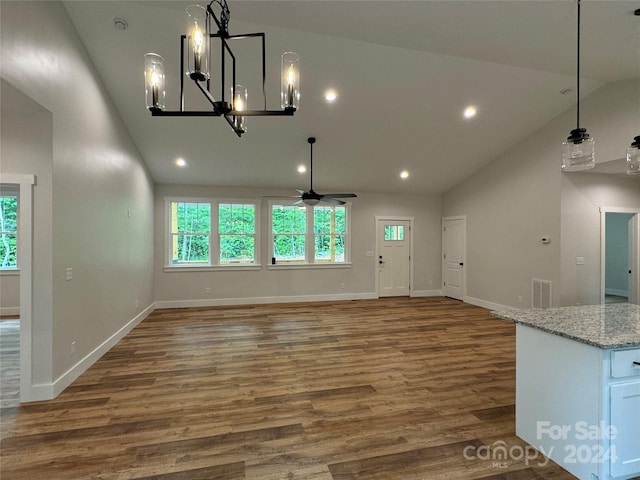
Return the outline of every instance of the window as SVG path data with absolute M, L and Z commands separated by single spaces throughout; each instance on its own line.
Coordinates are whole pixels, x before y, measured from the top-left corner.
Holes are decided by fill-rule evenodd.
M 305 207 L 300 207 L 292 205 L 272 205 L 272 216 L 273 250 L 276 262 L 305 262 L 306 230 L 306 219 L 307 211 Z
M 210 264 L 210 259 L 211 205 L 209 203 L 171 202 L 171 265 Z
M 219 253 L 219 264 L 245 263 L 255 263 L 255 222 L 256 216 L 255 214 L 256 206 L 251 204 L 241 204 L 223 203 L 218 206 Z
M 404 225 L 384 225 L 384 241 L 404 241 Z
M 273 243 L 272 250 L 276 264 L 343 264 L 348 262 L 347 224 L 348 206 L 335 206 L 315 205 L 317 206 L 272 204 L 270 209 L 272 234 L 271 239 Z
M 18 268 L 17 252 L 17 235 L 18 213 L 18 194 L 11 193 L 4 188 L 0 192 L 0 270 L 15 270 Z
M 233 202 L 204 199 L 167 199 L 168 225 L 168 266 L 187 267 L 220 266 L 250 264 L 254 266 L 257 262 L 257 244 L 256 237 L 257 223 L 256 204 L 249 202 Z
M 315 206 L 314 210 L 315 262 L 328 262 L 333 263 L 345 261 L 346 209 L 344 206 Z

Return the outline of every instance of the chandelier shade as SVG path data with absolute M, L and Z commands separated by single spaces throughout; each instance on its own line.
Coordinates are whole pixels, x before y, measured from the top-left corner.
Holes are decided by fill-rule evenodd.
M 212 0 L 206 8 L 199 5 L 190 5 L 186 10 L 188 21 L 187 33 L 180 36 L 180 94 L 178 110 L 170 111 L 165 109 L 165 87 L 164 64 L 161 56 L 151 53 L 145 55 L 145 88 L 146 106 L 153 116 L 216 117 L 224 117 L 228 124 L 239 137 L 246 132 L 246 116 L 292 116 L 299 109 L 300 89 L 300 57 L 294 52 L 285 52 L 282 56 L 281 81 L 281 110 L 267 110 L 266 83 L 266 41 L 264 32 L 235 35 L 229 35 L 228 26 L 230 14 L 226 0 Z M 239 83 L 236 73 L 237 58 L 232 49 L 232 42 L 257 39 L 261 43 L 262 97 L 263 109 L 248 109 L 248 91 Z M 211 110 L 190 110 L 185 108 L 185 80 L 191 81 L 211 106 Z M 219 62 L 215 69 L 212 64 L 213 52 L 217 52 Z M 215 24 L 217 32 L 212 32 Z M 219 96 L 214 95 L 214 91 L 219 92 Z
M 281 57 L 281 106 L 283 109 L 298 108 L 299 104 L 300 90 L 299 92 L 300 82 L 300 74 L 299 67 L 300 59 L 297 53 L 291 52 L 284 52 Z
M 147 53 L 145 56 L 145 99 L 147 108 L 152 111 L 160 111 L 164 109 L 165 91 L 165 79 L 163 57 L 154 53 Z
M 207 12 L 205 8 L 199 5 L 191 5 L 186 8 L 186 12 L 189 20 L 188 35 L 187 37 L 188 51 L 187 57 L 188 63 L 187 75 L 193 80 L 203 81 L 210 78 L 209 71 L 209 42 L 207 36 Z

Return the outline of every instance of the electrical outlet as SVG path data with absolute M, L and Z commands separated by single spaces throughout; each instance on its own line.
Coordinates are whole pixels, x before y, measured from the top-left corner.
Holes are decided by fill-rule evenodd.
M 68 281 L 72 280 L 73 278 L 73 272 L 72 268 L 66 268 L 65 271 L 65 280 Z
M 523 297 L 522 296 L 518 296 L 517 299 L 518 304 L 522 304 L 523 300 Z
M 70 356 L 73 356 L 76 352 L 76 342 L 75 340 L 71 342 L 70 347 Z
M 205 293 L 208 295 L 212 294 L 211 293 L 211 287 L 206 287 L 205 289 Z
M 136 300 L 136 308 L 139 308 L 140 302 L 139 300 Z
M 345 289 L 345 283 L 340 283 L 340 289 Z

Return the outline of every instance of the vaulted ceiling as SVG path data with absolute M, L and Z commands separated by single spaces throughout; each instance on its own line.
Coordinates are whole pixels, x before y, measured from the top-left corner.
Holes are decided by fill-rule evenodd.
M 314 186 L 321 191 L 443 193 L 574 104 L 576 91 L 563 95 L 561 90 L 575 87 L 576 2 L 571 0 L 335 1 L 255 1 L 229 0 L 231 34 L 265 31 L 267 48 L 267 107 L 279 108 L 279 65 L 281 51 L 295 51 L 302 57 L 301 107 L 294 117 L 249 117 L 247 133 L 239 139 L 221 118 L 152 118 L 144 106 L 143 55 L 152 51 L 165 57 L 167 78 L 167 108 L 174 111 L 178 106 L 180 35 L 186 31 L 185 7 L 193 1 L 68 1 L 64 3 L 114 103 L 156 182 L 289 189 L 308 187 L 308 174 L 297 173 L 297 165 L 309 162 L 308 136 L 319 139 L 314 148 Z M 640 77 L 640 17 L 632 15 L 640 2 L 636 1 L 582 1 L 582 95 L 586 95 L 608 82 Z M 237 50 L 249 91 L 249 108 L 261 108 L 256 49 L 250 44 Z M 186 100 L 189 105 L 200 105 L 193 85 L 188 85 Z M 322 96 L 327 88 L 336 89 L 338 99 L 329 105 Z M 479 113 L 471 120 L 461 115 L 467 105 L 475 105 Z M 125 30 L 114 27 L 114 17 L 126 20 Z M 174 164 L 179 156 L 188 164 L 181 169 Z M 410 171 L 408 180 L 399 179 L 400 170 Z M 559 132 L 558 146 L 569 131 Z

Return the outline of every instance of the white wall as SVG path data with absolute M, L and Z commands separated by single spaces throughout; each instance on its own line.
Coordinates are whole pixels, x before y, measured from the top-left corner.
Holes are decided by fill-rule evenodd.
M 601 292 L 601 218 L 600 207 L 612 207 L 640 209 L 640 177 L 623 177 L 583 173 L 563 175 L 562 214 L 562 231 L 563 245 L 561 300 L 565 305 L 586 304 L 600 304 Z M 584 265 L 576 265 L 576 257 L 584 257 Z
M 34 343 L 34 381 L 54 386 L 52 391 L 75 377 L 94 360 L 106 344 L 153 302 L 153 185 L 140 156 L 112 104 L 61 2 L 15 2 L 1 1 L 2 77 L 52 114 L 53 121 L 52 142 L 52 236 L 53 254 L 49 267 L 36 264 L 33 268 L 50 268 L 52 326 L 42 341 L 49 346 L 42 349 Z M 65 268 L 73 268 L 73 280 L 65 281 Z M 34 291 L 34 301 L 38 302 L 39 291 Z M 9 123 L 20 123 L 27 120 L 19 118 Z M 29 140 L 21 148 L 31 148 Z M 34 328 L 38 328 L 38 320 L 34 318 Z M 70 347 L 75 341 L 75 353 Z
M 599 244 L 599 233 L 583 229 L 582 222 L 573 220 L 582 216 L 586 207 L 570 200 L 574 174 L 562 174 L 560 168 L 560 145 L 574 126 L 576 111 L 571 108 L 444 195 L 443 200 L 443 216 L 467 215 L 467 296 L 485 301 L 516 308 L 530 308 L 531 278 L 553 280 L 555 306 L 576 303 L 576 289 L 590 292 L 589 303 L 599 303 L 590 294 L 597 294 L 600 274 L 575 265 L 578 245 L 583 245 L 585 240 Z M 606 85 L 581 101 L 581 122 L 596 139 L 598 163 L 622 158 L 640 123 L 640 79 Z M 604 185 L 610 182 L 611 188 L 604 188 L 602 202 L 614 204 L 621 185 L 628 185 L 632 191 L 638 181 L 606 175 L 600 182 Z M 590 247 L 589 252 L 581 254 L 599 267 L 599 250 Z M 622 192 L 620 202 L 628 204 L 636 201 Z M 551 243 L 545 246 L 538 241 L 542 235 L 551 237 Z
M 196 197 L 234 199 L 260 199 L 264 195 L 284 194 L 280 192 L 242 188 L 228 188 L 178 185 L 157 185 L 155 201 L 155 272 L 156 296 L 159 306 L 182 305 L 203 305 L 243 299 L 247 301 L 307 300 L 331 298 L 359 298 L 375 296 L 375 257 L 366 256 L 366 252 L 375 250 L 375 215 L 388 215 L 414 217 L 414 294 L 426 294 L 430 291 L 439 290 L 441 273 L 440 252 L 440 230 L 441 204 L 438 196 L 370 194 L 358 192 L 358 198 L 353 199 L 351 210 L 352 268 L 327 269 L 279 270 L 266 268 L 271 256 L 268 251 L 267 202 L 262 203 L 261 256 L 263 267 L 260 271 L 165 272 L 165 197 Z M 210 296 L 204 291 L 208 287 L 212 290 Z

